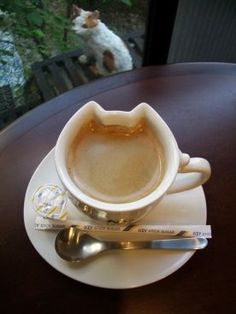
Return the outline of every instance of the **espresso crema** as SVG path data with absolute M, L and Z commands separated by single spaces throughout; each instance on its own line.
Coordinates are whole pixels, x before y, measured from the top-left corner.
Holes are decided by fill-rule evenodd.
M 113 203 L 126 203 L 136 201 L 144 197 L 156 189 L 160 182 L 163 175 L 164 163 L 162 149 L 160 144 L 148 126 L 145 120 L 142 120 L 133 127 L 114 125 L 105 126 L 98 121 L 93 119 L 83 126 L 75 137 L 69 150 L 67 162 L 69 173 L 72 179 L 82 192 L 93 198 L 104 202 Z

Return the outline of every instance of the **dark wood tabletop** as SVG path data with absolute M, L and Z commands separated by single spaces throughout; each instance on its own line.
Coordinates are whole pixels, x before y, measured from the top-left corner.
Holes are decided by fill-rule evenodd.
M 104 78 L 72 90 L 42 105 L 23 116 L 0 133 L 0 204 L 1 222 L 0 235 L 1 307 L 17 313 L 68 313 L 74 311 L 81 313 L 169 313 L 187 314 L 232 313 L 236 307 L 235 298 L 236 283 L 235 268 L 235 243 L 236 155 L 236 64 L 198 63 L 148 67 Z M 112 290 L 90 286 L 71 279 L 58 272 L 41 258 L 28 239 L 24 226 L 23 215 L 23 207 L 25 192 L 30 179 L 36 167 L 54 145 L 62 128 L 70 116 L 89 100 L 95 100 L 106 109 L 115 110 L 130 110 L 143 101 L 149 103 L 165 120 L 175 135 L 181 150 L 193 156 L 204 156 L 212 165 L 212 177 L 204 186 L 207 204 L 207 222 L 212 226 L 213 236 L 205 250 L 197 253 L 179 270 L 158 282 L 134 289 L 122 290 Z

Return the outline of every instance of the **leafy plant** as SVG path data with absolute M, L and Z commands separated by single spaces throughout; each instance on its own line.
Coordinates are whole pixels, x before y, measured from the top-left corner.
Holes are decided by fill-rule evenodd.
M 67 39 L 64 35 L 64 32 L 70 30 L 70 22 L 65 13 L 63 14 L 54 13 L 54 11 L 49 9 L 48 0 L 28 0 L 24 1 L 18 0 L 1 0 L 0 5 L 0 9 L 3 11 L 7 11 L 9 14 L 6 20 L 8 20 L 8 29 L 22 37 L 32 39 L 36 42 L 38 49 L 44 59 L 51 55 L 52 46 L 55 47 L 59 51 L 63 51 L 70 48 L 68 44 Z M 9 25 L 9 19 L 11 22 Z

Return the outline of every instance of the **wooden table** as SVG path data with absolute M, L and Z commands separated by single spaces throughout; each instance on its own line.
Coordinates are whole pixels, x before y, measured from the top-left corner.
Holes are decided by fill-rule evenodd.
M 1 183 L 0 196 L 1 226 L 0 230 L 1 308 L 7 307 L 11 312 L 24 313 L 40 313 L 44 312 L 63 313 L 74 311 L 81 313 L 178 313 L 185 314 L 233 313 L 233 304 L 235 310 L 235 211 L 236 179 L 235 169 L 236 151 L 236 64 L 227 64 L 204 63 L 200 64 L 180 64 L 145 68 L 101 79 L 73 90 L 55 98 L 22 117 L 3 131 L 0 136 L 0 165 Z M 156 283 L 130 290 L 111 290 L 92 287 L 68 278 L 58 272 L 44 261 L 33 248 L 26 234 L 23 219 L 23 205 L 26 188 L 37 165 L 54 145 L 62 127 L 71 115 L 82 105 L 92 98 L 107 109 L 116 109 L 129 110 L 144 100 L 155 108 L 168 124 L 175 135 L 181 149 L 193 156 L 204 156 L 212 164 L 212 178 L 204 187 L 208 209 L 208 222 L 213 227 L 213 238 L 205 250 L 194 255 L 187 264 L 170 276 Z

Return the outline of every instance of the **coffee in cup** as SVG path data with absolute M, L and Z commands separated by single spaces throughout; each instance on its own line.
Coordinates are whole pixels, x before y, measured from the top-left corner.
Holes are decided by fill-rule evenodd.
M 115 203 L 124 203 L 136 201 L 146 196 L 156 189 L 161 181 L 164 169 L 164 161 L 162 147 L 158 139 L 154 134 L 145 119 L 139 120 L 134 126 L 110 125 L 105 125 L 97 119 L 94 118 L 89 121 L 79 130 L 69 148 L 68 152 L 67 165 L 70 176 L 79 189 L 91 197 L 104 202 Z

